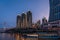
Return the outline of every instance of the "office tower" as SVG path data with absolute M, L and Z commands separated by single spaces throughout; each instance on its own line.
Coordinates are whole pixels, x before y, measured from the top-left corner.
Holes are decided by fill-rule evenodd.
M 27 14 L 27 27 L 32 27 L 32 15 L 31 11 L 28 11 Z
M 60 20 L 60 0 L 49 0 L 50 6 L 50 11 L 49 18 L 49 22 L 57 21 Z
M 47 19 L 44 17 L 42 20 L 42 24 L 46 24 L 47 23 Z
M 26 17 L 25 20 L 26 18 L 25 23 L 26 21 L 25 25 L 27 29 L 28 28 L 27 19 L 27 15 L 24 16 Z
M 17 18 L 17 28 L 20 28 L 21 26 L 21 17 L 18 13 Z
M 26 26 L 26 15 L 23 13 L 22 12 L 21 19 L 21 28 L 25 28 Z

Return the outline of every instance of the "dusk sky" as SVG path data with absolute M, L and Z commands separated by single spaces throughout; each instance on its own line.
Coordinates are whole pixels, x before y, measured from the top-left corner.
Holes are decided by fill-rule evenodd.
M 32 12 L 33 18 L 33 22 L 36 22 L 38 20 L 42 20 L 43 17 L 46 17 L 48 20 L 49 14 L 49 0 L 0 0 L 0 28 L 4 27 L 4 26 L 9 28 L 13 26 L 14 28 L 16 25 L 16 18 L 17 14 L 20 14 L 21 16 L 22 12 L 26 12 L 25 13 L 29 10 Z M 5 24 L 4 25 L 4 23 L 5 23 Z

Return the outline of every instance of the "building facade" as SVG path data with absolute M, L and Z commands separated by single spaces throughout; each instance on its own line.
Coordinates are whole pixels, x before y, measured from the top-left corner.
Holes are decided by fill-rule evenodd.
M 28 11 L 27 14 L 27 27 L 32 27 L 32 15 L 31 11 Z
M 28 28 L 32 27 L 32 15 L 31 11 L 28 11 L 25 15 L 25 13 L 22 13 L 20 17 L 20 15 L 17 15 L 17 28 Z
M 21 17 L 18 13 L 17 18 L 17 26 L 16 24 L 17 28 L 19 28 L 21 27 Z
M 47 23 L 47 21 L 46 17 L 43 17 L 42 22 L 43 25 Z
M 40 28 L 41 26 L 41 21 L 39 19 L 36 24 L 37 28 Z
M 60 20 L 60 0 L 49 0 L 50 6 L 50 11 L 49 18 L 49 22 Z
M 49 20 L 49 24 L 53 27 L 60 27 L 60 0 L 49 0 L 50 5 L 50 9 Z
M 21 18 L 21 28 L 25 28 L 26 26 L 26 14 L 22 13 Z

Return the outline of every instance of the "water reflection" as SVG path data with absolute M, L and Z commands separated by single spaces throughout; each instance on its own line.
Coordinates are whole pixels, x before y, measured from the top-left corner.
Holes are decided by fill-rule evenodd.
M 13 36 L 14 35 L 12 35 L 8 33 L 0 33 L 0 40 L 15 40 Z
M 40 37 L 42 38 L 38 38 L 39 35 L 35 34 L 27 34 L 25 35 L 24 33 L 24 37 L 22 34 L 15 34 L 14 36 L 16 40 L 58 40 L 58 38 L 53 38 L 49 37 L 51 38 L 45 38 L 47 37 L 44 38 Z M 27 35 L 27 36 L 26 37 L 26 35 Z
M 37 37 L 40 35 L 34 34 L 25 34 L 27 35 L 23 34 L 24 35 L 17 33 L 12 34 L 8 33 L 0 33 L 0 40 L 58 40 L 58 39 L 57 35 L 56 38 L 52 39 L 54 38 L 42 38 L 40 37 L 41 38 Z M 60 40 L 60 39 L 59 38 L 59 40 Z
M 26 40 L 26 38 L 22 37 L 22 34 L 17 33 L 19 34 L 14 34 L 15 39 L 18 40 Z

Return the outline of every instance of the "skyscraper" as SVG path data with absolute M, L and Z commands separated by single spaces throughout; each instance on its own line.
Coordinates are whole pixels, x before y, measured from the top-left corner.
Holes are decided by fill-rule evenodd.
M 26 13 L 22 13 L 20 17 L 20 15 L 17 15 L 17 28 L 20 28 L 18 27 L 23 28 L 31 28 L 32 26 L 32 15 L 31 11 L 29 11 L 25 14 Z
M 25 28 L 26 26 L 26 14 L 22 13 L 21 18 L 21 28 Z
M 17 28 L 20 28 L 21 26 L 21 17 L 18 13 L 17 18 Z
M 27 14 L 27 27 L 32 27 L 32 15 L 31 11 L 28 11 Z
M 50 11 L 49 18 L 49 22 L 51 22 L 55 21 L 60 20 L 60 0 L 49 0 L 50 6 Z

